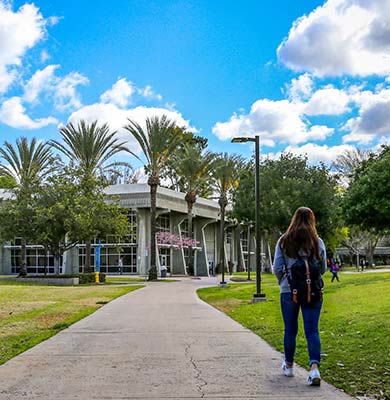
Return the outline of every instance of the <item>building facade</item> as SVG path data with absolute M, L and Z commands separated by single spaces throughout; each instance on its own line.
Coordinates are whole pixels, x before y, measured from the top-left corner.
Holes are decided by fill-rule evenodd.
M 150 265 L 150 187 L 146 184 L 123 184 L 110 186 L 106 190 L 107 195 L 116 195 L 122 207 L 127 208 L 131 228 L 127 236 L 120 241 L 111 235 L 100 239 L 100 272 L 112 274 L 121 272 L 125 274 L 147 275 Z M 215 274 L 220 257 L 219 238 L 220 210 L 217 201 L 198 198 L 193 208 L 193 237 L 197 242 L 194 254 L 194 276 L 207 276 Z M 188 231 L 187 208 L 183 193 L 159 187 L 157 194 L 157 230 L 160 234 L 170 235 L 180 239 L 191 237 Z M 81 243 L 69 250 L 58 260 L 49 254 L 45 254 L 43 247 L 38 244 L 27 244 L 27 266 L 29 274 L 42 274 L 46 265 L 48 274 L 70 274 L 82 272 L 85 264 L 85 245 Z M 256 269 L 254 263 L 255 242 L 252 235 L 248 236 L 252 245 L 248 246 L 247 228 L 226 220 L 224 252 L 227 271 L 245 271 L 248 261 L 249 246 L 252 270 Z M 166 243 L 157 243 L 157 255 L 158 271 L 165 268 L 170 275 L 188 275 L 188 247 Z M 19 273 L 20 263 L 20 237 L 0 247 L 0 275 Z M 92 246 L 92 264 L 95 265 L 95 250 L 98 245 L 96 241 Z M 4 191 L 0 196 L 7 197 Z

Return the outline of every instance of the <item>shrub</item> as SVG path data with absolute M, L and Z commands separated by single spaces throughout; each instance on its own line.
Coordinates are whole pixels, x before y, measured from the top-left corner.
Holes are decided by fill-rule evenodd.
M 67 274 L 45 275 L 29 275 L 28 278 L 44 279 L 59 278 L 79 278 L 79 284 L 84 284 L 95 283 L 95 273 L 83 273 L 79 274 Z M 99 277 L 99 281 L 100 283 L 104 283 L 106 279 L 106 274 L 100 272 Z
M 82 284 L 95 283 L 95 273 L 84 273 L 80 274 L 76 274 L 75 277 L 79 277 L 79 283 Z M 100 273 L 99 276 L 99 281 L 100 283 L 104 283 L 106 278 L 106 274 L 102 273 Z

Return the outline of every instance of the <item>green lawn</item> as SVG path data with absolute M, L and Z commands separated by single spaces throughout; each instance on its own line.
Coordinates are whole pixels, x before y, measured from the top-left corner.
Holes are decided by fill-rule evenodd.
M 321 368 L 323 379 L 353 395 L 369 395 L 381 399 L 390 399 L 390 273 L 340 274 L 340 283 L 330 283 L 331 273 L 326 273 L 325 278 L 325 299 L 320 324 L 323 357 Z M 283 327 L 279 303 L 279 291 L 275 277 L 269 274 L 262 274 L 262 292 L 266 293 L 267 301 L 262 303 L 250 304 L 251 294 L 255 292 L 255 283 L 229 284 L 225 290 L 215 287 L 198 290 L 198 296 L 227 314 L 262 337 L 279 351 L 283 352 Z M 307 367 L 308 359 L 302 321 L 301 320 L 297 343 L 296 363 Z
M 82 318 L 92 313 L 106 303 L 118 297 L 135 290 L 143 286 L 113 286 L 109 285 L 79 286 L 51 286 L 10 281 L 0 281 L 0 365 L 20 353 L 48 338 Z
M 114 284 L 123 283 L 123 284 L 128 283 L 144 283 L 146 282 L 145 278 L 134 277 L 124 276 L 120 276 L 116 277 L 112 276 L 106 276 L 106 283 L 110 284 Z

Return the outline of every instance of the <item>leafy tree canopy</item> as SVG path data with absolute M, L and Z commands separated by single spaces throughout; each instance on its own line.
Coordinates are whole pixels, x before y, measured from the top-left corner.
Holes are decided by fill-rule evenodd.
M 0 176 L 0 188 L 3 189 L 10 189 L 15 188 L 16 184 L 15 180 L 12 177 L 8 176 Z
M 282 154 L 278 160 L 266 159 L 261 162 L 260 171 L 260 212 L 262 229 L 266 229 L 278 235 L 286 230 L 296 209 L 302 206 L 310 207 L 315 212 L 319 234 L 326 239 L 334 233 L 337 224 L 336 201 L 336 181 L 324 165 L 314 166 L 309 165 L 306 157 L 289 154 Z M 234 195 L 234 216 L 243 221 L 254 221 L 255 208 L 254 187 L 255 180 L 254 173 L 254 164 L 252 160 L 241 173 L 240 184 Z
M 383 146 L 380 154 L 372 154 L 368 160 L 364 161 L 355 173 L 345 196 L 343 207 L 345 218 L 348 224 L 357 226 L 366 231 L 372 231 L 377 233 L 381 233 L 388 230 L 390 225 L 390 193 L 389 189 L 390 175 L 390 146 Z

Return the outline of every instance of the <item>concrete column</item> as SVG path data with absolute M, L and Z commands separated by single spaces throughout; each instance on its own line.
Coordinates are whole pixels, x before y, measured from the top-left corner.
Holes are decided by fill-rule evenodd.
M 215 269 L 217 262 L 216 252 L 216 248 L 215 233 L 212 224 L 215 224 L 216 220 L 208 218 L 201 218 L 197 217 L 194 221 L 194 227 L 196 239 L 200 242 L 199 245 L 202 249 L 202 251 L 196 251 L 195 264 L 195 271 L 198 276 L 209 276 L 209 261 L 213 261 Z M 207 236 L 213 235 L 213 246 L 212 250 L 214 253 L 213 260 L 209 259 L 208 253 Z
M 78 274 L 79 272 L 79 249 L 76 245 L 74 247 L 66 251 L 63 256 L 63 273 L 66 274 Z
M 171 274 L 180 274 L 182 275 L 187 274 L 185 261 L 183 249 L 173 249 L 171 252 Z M 175 236 L 181 237 L 180 224 L 188 217 L 180 213 L 171 212 L 171 230 L 172 234 L 177 235 Z
M 150 210 L 145 208 L 141 208 L 136 210 L 137 218 L 137 268 L 138 274 L 142 275 L 146 275 L 148 272 L 150 264 Z

